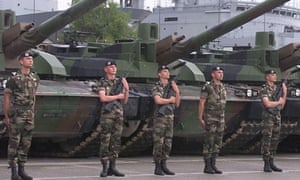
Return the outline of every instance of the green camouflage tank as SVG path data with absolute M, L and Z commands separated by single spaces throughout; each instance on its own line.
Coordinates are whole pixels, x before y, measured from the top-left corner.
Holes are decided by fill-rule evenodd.
M 263 73 L 265 69 L 272 67 L 283 73 L 287 72 L 292 68 L 295 61 L 288 63 L 281 58 L 281 50 L 274 50 L 273 45 L 272 33 L 262 37 L 258 36 L 258 40 L 264 37 L 261 42 L 257 41 L 257 47 L 243 51 L 224 52 L 224 51 L 206 53 L 202 48 L 207 43 L 259 16 L 270 11 L 289 0 L 266 0 L 257 6 L 202 33 L 195 37 L 184 41 L 184 35 L 178 36 L 173 35 L 159 41 L 158 24 L 139 24 L 138 39 L 129 41 L 120 41 L 112 45 L 108 44 L 90 43 L 84 47 L 57 46 L 51 43 L 46 50 L 33 49 L 39 56 L 34 59 L 34 71 L 38 73 L 41 79 L 37 94 L 36 115 L 36 126 L 34 132 L 32 150 L 36 153 L 46 151 L 47 155 L 59 156 L 94 155 L 98 153 L 100 127 L 99 129 L 100 108 L 101 104 L 98 99 L 98 93 L 95 88 L 98 80 L 104 75 L 102 71 L 105 61 L 109 60 L 117 62 L 119 76 L 128 73 L 127 79 L 130 87 L 130 96 L 129 101 L 125 108 L 125 121 L 122 139 L 122 154 L 127 155 L 147 152 L 152 146 L 152 132 L 151 119 L 154 108 L 151 93 L 154 84 L 157 80 L 157 65 L 168 65 L 172 75 L 175 77 L 181 91 L 181 106 L 175 111 L 174 138 L 173 151 L 181 153 L 201 153 L 204 132 L 197 119 L 200 90 L 206 81 L 210 81 L 209 70 L 213 65 L 221 65 L 225 70 L 224 82 L 228 93 L 228 99 L 225 114 L 226 128 L 224 138 L 223 152 L 246 152 L 255 151 L 259 144 L 259 124 L 262 107 L 260 102 L 258 88 L 264 80 Z M 14 25 L 15 21 L 2 25 L 2 50 L 0 54 L 0 63 L 1 79 L 6 80 L 6 74 L 17 67 L 15 57 L 21 51 L 35 47 L 51 34 L 77 18 L 74 14 L 80 15 L 104 1 L 84 0 L 73 6 L 68 10 L 54 17 L 37 27 L 32 27 L 31 23 Z M 283 128 L 283 138 L 294 131 L 300 117 L 293 111 L 284 110 L 283 115 L 286 124 Z M 287 108 L 294 110 L 299 101 L 292 96 L 288 98 Z M 14 19 L 12 11 L 1 11 L 1 18 L 9 16 Z M 289 94 L 297 94 L 294 85 Z M 0 102 L 4 101 L 1 93 Z M 299 78 L 296 72 L 293 77 Z

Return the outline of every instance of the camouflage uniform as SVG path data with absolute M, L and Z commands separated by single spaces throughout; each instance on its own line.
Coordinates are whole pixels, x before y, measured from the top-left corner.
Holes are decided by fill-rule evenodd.
M 204 159 L 208 159 L 212 157 L 212 154 L 218 154 L 220 151 L 221 146 L 222 148 L 222 142 L 223 134 L 225 126 L 225 116 L 226 94 L 226 90 L 223 84 L 218 85 L 216 84 L 212 81 L 211 83 L 207 83 L 201 90 L 201 99 L 206 99 L 206 101 L 204 109 L 204 118 L 206 125 L 206 134 L 203 147 L 203 153 Z
M 6 84 L 5 93 L 9 93 L 11 98 L 10 99 L 11 105 L 9 109 L 10 124 L 9 135 L 8 155 L 8 159 L 10 164 L 18 162 L 26 162 L 29 149 L 31 145 L 32 133 L 34 126 L 34 110 L 35 96 L 39 82 L 39 78 L 37 74 L 32 72 L 29 74 L 22 74 L 19 70 L 11 76 L 8 80 Z
M 264 158 L 265 157 L 269 157 L 273 158 L 276 152 L 279 141 L 280 135 L 281 123 L 281 119 L 280 110 L 275 108 L 272 109 L 274 109 L 273 113 L 269 112 L 267 108 L 264 108 L 263 112 L 262 113 L 262 131 L 263 137 L 261 143 L 261 152 Z M 277 86 L 275 85 L 272 87 L 266 83 L 267 84 L 264 84 L 261 90 L 261 98 L 267 97 L 270 101 L 274 101 L 274 94 L 277 90 Z
M 163 115 L 158 112 L 159 106 L 160 105 L 156 105 L 156 108 L 154 113 L 153 124 L 153 156 L 154 160 L 164 160 L 168 159 L 172 147 L 173 129 L 173 125 L 174 113 L 175 105 L 171 103 L 171 111 Z M 166 87 L 163 87 L 163 86 L 161 82 L 157 82 L 152 90 L 152 95 L 153 97 L 157 95 L 161 97 L 163 97 Z M 175 96 L 175 92 L 171 89 L 168 97 Z
M 101 111 L 101 117 L 100 121 L 101 129 L 101 137 L 100 156 L 101 160 L 103 160 L 114 159 L 118 157 L 118 153 L 120 152 L 121 144 L 121 138 L 123 127 L 123 120 L 124 122 L 123 113 L 123 107 L 119 101 L 118 102 L 119 106 L 118 107 L 114 107 L 111 112 L 104 110 L 104 106 L 108 103 L 103 103 L 103 105 Z M 105 78 L 104 78 L 100 80 L 99 89 L 99 91 L 105 91 L 105 95 L 109 95 L 112 89 L 116 84 L 118 80 L 118 78 L 112 81 Z

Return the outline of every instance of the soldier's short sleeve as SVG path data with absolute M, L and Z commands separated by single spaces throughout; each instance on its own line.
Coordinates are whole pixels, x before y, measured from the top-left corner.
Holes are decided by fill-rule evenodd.
M 200 99 L 207 99 L 208 95 L 208 85 L 206 84 L 201 88 Z
M 261 91 L 260 89 L 261 97 L 261 98 L 268 97 L 267 87 L 266 86 L 262 86 Z
M 11 78 L 8 78 L 8 79 L 5 86 L 4 93 L 10 93 L 11 94 L 16 87 L 16 84 L 13 78 L 9 77 Z
M 157 95 L 160 96 L 161 96 L 161 94 L 159 90 L 159 87 L 157 85 L 153 87 L 152 90 L 152 95 L 153 97 Z
M 104 83 L 104 79 L 101 78 L 98 83 L 97 88 L 98 93 L 100 91 L 105 91 Z

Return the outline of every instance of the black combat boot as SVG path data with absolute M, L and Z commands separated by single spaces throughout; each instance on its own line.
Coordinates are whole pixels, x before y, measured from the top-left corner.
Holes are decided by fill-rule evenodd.
M 100 172 L 100 177 L 107 177 L 108 175 L 108 167 L 107 160 L 101 160 L 101 163 L 103 167 L 101 174 Z
M 216 174 L 222 174 L 222 171 L 217 168 L 216 165 L 216 155 L 213 155 L 211 159 L 211 166 L 213 170 L 214 170 Z
M 268 157 L 263 157 L 264 163 L 264 172 L 272 172 L 272 170 L 270 166 L 270 158 Z
M 205 158 L 205 164 L 204 173 L 210 174 L 214 174 L 215 172 L 213 168 L 212 169 L 211 158 L 207 158 L 206 160 Z
M 161 167 L 161 163 L 160 160 L 155 160 L 155 167 L 154 174 L 157 175 L 164 176 L 164 174 Z
M 126 175 L 122 173 L 117 170 L 116 165 L 116 159 L 111 159 L 110 162 L 108 170 L 108 176 L 110 176 L 114 175 L 120 177 L 122 177 Z
M 269 161 L 270 163 L 270 168 L 274 171 L 278 172 L 282 172 L 282 169 L 278 168 L 274 163 L 274 158 L 270 157 Z
M 34 179 L 25 172 L 24 163 L 23 162 L 19 162 L 18 165 L 18 174 L 22 179 L 23 180 L 32 180 Z
M 171 171 L 167 168 L 166 160 L 161 160 L 161 170 L 167 175 L 175 175 L 175 173 Z
M 20 178 L 17 172 L 17 170 L 16 163 L 10 163 L 11 173 L 11 180 L 22 180 L 21 177 Z

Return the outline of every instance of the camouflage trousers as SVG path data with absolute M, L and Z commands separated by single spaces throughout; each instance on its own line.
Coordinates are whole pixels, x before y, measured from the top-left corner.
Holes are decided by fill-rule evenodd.
M 174 116 L 172 115 L 173 116 L 168 115 L 170 116 L 155 117 L 153 120 L 153 159 L 156 160 L 163 160 L 168 159 L 169 155 L 171 151 L 172 146 L 173 130 L 173 120 Z
M 121 148 L 121 137 L 123 129 L 123 121 L 124 121 L 123 117 L 123 113 L 119 114 L 121 112 L 117 113 L 102 114 L 100 122 L 101 128 L 101 135 L 100 140 L 101 142 L 99 155 L 101 160 L 107 160 L 117 158 Z
M 206 133 L 203 146 L 203 157 L 204 159 L 208 159 L 212 157 L 212 154 L 219 154 L 220 150 L 222 146 L 222 142 L 225 125 L 225 123 L 224 119 L 220 119 L 219 121 L 209 120 L 206 121 Z
M 269 114 L 268 112 L 263 112 L 262 117 L 262 134 L 263 136 L 261 142 L 261 152 L 264 158 L 265 157 L 273 157 L 276 153 L 277 148 L 279 143 L 280 137 L 281 122 L 281 118 L 280 114 L 276 115 Z
M 26 162 L 28 157 L 28 153 L 31 145 L 32 136 L 32 132 L 34 128 L 34 112 L 31 110 L 24 110 L 18 109 L 16 112 L 15 116 L 10 118 L 9 138 L 8 149 L 8 158 L 9 164 L 19 162 Z

